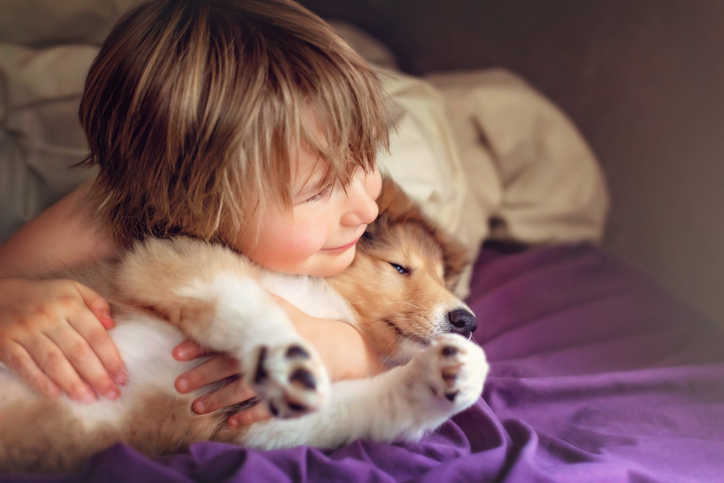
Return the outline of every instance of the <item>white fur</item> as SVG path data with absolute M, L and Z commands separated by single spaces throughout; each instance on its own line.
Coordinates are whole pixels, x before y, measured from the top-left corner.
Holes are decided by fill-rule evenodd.
M 265 271 L 262 276 L 260 282 L 263 287 L 270 292 L 284 299 L 302 311 L 313 317 L 324 319 L 338 320 L 352 325 L 356 324 L 355 317 L 345 300 L 322 278 L 307 276 L 299 276 L 284 274 L 277 272 Z

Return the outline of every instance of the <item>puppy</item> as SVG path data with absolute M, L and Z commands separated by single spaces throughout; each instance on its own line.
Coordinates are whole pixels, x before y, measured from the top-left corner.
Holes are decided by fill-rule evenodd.
M 436 227 L 391 179 L 383 179 L 383 192 L 378 200 L 380 215 L 359 241 L 354 263 L 340 275 L 327 279 L 284 275 L 264 270 L 230 249 L 190 239 L 147 240 L 117 258 L 74 272 L 72 278 L 91 286 L 112 303 L 117 327 L 110 333 L 128 369 L 129 381 L 116 401 L 104 400 L 85 406 L 63 396 L 53 400 L 35 394 L 9 370 L 0 366 L 0 469 L 15 471 L 73 471 L 89 456 L 116 442 L 124 442 L 151 456 L 180 451 L 197 441 L 213 440 L 269 449 L 306 444 L 334 448 L 359 438 L 387 441 L 417 439 L 478 399 L 489 368 L 481 348 L 467 339 L 476 327 L 475 316 L 451 291 L 465 263 L 464 251 L 453 239 Z M 174 378 L 199 362 L 178 362 L 169 356 L 174 346 L 189 337 L 214 351 L 230 353 L 240 361 L 245 381 L 276 418 L 239 429 L 226 426 L 227 410 L 196 416 L 190 403 L 204 391 L 183 395 L 174 390 Z M 298 335 L 284 312 L 268 293 L 282 297 L 312 316 L 339 320 L 354 325 L 367 337 L 390 370 L 375 378 L 331 383 L 315 349 Z

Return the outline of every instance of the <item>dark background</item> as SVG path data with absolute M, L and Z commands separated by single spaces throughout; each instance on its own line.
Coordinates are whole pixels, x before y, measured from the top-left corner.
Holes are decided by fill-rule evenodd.
M 403 70 L 420 76 L 430 72 L 505 67 L 522 76 L 570 115 L 596 153 L 607 177 L 613 205 L 604 247 L 641 267 L 666 286 L 724 326 L 724 38 L 724 1 L 718 0 L 447 0 L 305 0 L 301 2 L 322 16 L 345 20 L 372 33 L 394 51 Z

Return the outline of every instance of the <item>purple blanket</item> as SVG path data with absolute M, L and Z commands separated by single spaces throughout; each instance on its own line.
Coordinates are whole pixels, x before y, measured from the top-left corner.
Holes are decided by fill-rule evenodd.
M 418 443 L 383 444 L 359 441 L 335 451 L 306 447 L 264 452 L 215 443 L 195 444 L 187 453 L 151 460 L 119 444 L 95 456 L 80 475 L 0 477 L 0 481 L 74 482 L 83 481 L 183 482 L 188 481 L 432 481 L 554 481 L 559 482 L 614 481 L 724 481 L 724 336 L 697 313 L 676 301 L 639 273 L 593 247 L 565 246 L 509 254 L 487 247 L 476 264 L 470 304 L 481 322 L 475 338 L 484 347 L 492 367 L 481 401 Z

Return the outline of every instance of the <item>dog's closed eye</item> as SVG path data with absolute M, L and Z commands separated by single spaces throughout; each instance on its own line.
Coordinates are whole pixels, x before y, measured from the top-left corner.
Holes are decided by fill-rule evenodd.
M 410 270 L 398 264 L 392 263 L 393 262 L 388 262 L 392 267 L 396 269 L 399 273 L 403 275 L 407 275 L 410 274 Z

